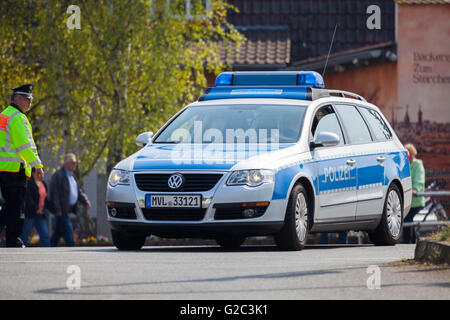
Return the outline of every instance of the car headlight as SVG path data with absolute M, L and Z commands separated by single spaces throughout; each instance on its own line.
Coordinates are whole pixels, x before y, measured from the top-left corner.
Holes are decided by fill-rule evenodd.
M 227 181 L 227 185 L 231 186 L 236 185 L 246 185 L 251 187 L 255 187 L 260 185 L 264 183 L 273 183 L 274 179 L 274 175 L 272 170 L 261 170 L 255 169 L 253 170 L 241 170 L 233 172 Z
M 118 184 L 125 185 L 129 185 L 130 183 L 130 173 L 129 171 L 113 169 L 109 177 L 109 184 L 113 187 L 117 186 Z

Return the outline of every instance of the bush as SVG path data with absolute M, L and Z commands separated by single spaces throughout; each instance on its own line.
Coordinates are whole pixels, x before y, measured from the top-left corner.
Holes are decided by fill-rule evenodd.
M 432 240 L 443 241 L 450 241 L 450 228 L 449 226 L 445 226 L 441 231 L 432 235 Z

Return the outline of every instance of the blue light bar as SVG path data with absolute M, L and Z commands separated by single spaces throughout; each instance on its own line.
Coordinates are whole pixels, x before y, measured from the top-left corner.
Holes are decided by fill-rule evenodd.
M 233 73 L 231 72 L 226 72 L 222 73 L 218 76 L 217 77 L 215 83 L 215 87 L 220 86 L 230 86 L 232 83 L 233 77 Z
M 254 86 L 258 85 L 273 86 L 280 86 L 297 85 L 297 72 L 235 72 L 232 85 L 239 86 Z
M 207 93 L 202 96 L 199 100 L 202 101 L 224 99 L 256 98 L 264 98 L 271 99 L 269 98 L 284 99 L 311 100 L 311 89 L 306 87 L 292 86 L 283 87 L 279 86 L 278 87 L 270 86 L 220 86 L 207 89 Z
M 313 71 L 309 71 L 307 72 L 300 72 L 298 75 L 298 85 L 302 85 L 315 88 L 324 88 L 324 82 L 322 76 L 318 73 Z
M 324 82 L 322 77 L 319 73 L 312 71 L 277 71 L 265 72 L 257 71 L 255 72 L 226 72 L 222 73 L 216 78 L 215 87 L 222 86 L 303 86 L 317 88 L 324 88 Z

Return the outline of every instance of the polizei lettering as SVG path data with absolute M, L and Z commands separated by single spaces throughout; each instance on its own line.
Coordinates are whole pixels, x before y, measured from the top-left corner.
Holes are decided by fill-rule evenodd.
M 328 180 L 333 183 L 334 182 L 343 181 L 352 179 L 351 174 L 351 169 L 347 166 L 340 166 L 338 167 L 332 167 L 324 168 L 324 176 L 323 183 L 327 183 L 329 181 Z

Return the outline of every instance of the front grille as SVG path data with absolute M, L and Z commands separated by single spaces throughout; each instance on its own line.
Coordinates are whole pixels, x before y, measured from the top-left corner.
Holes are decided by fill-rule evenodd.
M 206 212 L 207 208 L 143 208 L 142 211 L 145 219 L 150 220 L 178 221 L 198 221 L 202 220 Z
M 143 191 L 177 192 L 192 192 L 207 191 L 211 189 L 215 186 L 222 176 L 222 174 L 199 174 L 195 173 L 185 174 L 181 174 L 184 176 L 185 180 L 182 186 L 176 189 L 173 189 L 168 186 L 168 179 L 173 174 L 165 174 L 153 173 L 151 174 L 135 174 L 135 180 L 138 188 Z
M 115 218 L 128 219 L 136 219 L 135 206 L 134 204 L 130 203 L 108 203 L 108 211 L 109 215 Z

